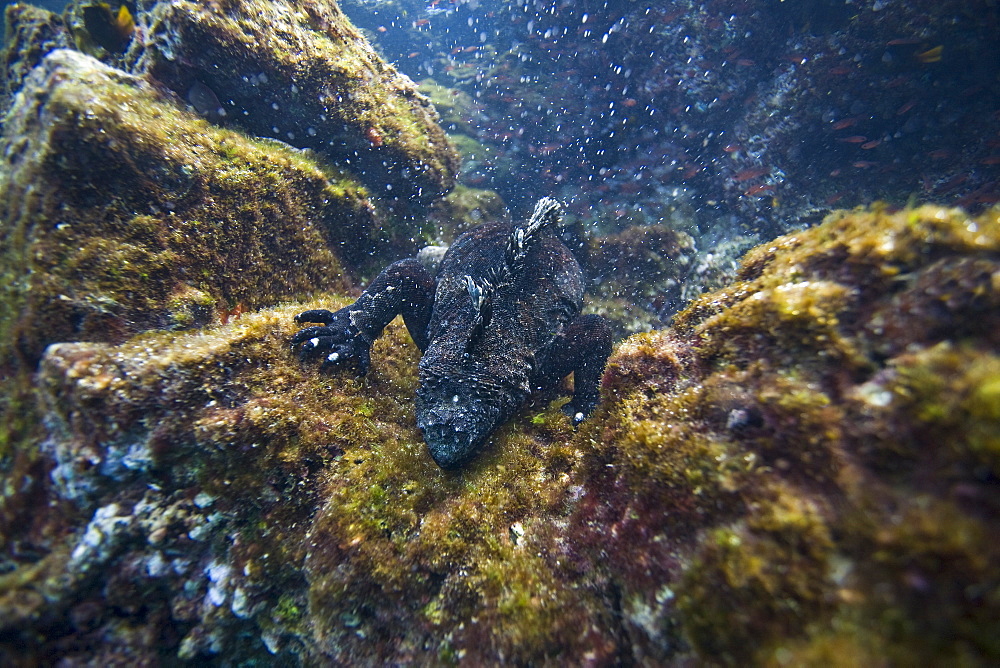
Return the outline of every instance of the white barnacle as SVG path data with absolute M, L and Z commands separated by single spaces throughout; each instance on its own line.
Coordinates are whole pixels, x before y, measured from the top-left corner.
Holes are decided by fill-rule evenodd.
M 333 352 L 327 357 L 328 361 L 333 362 L 335 362 L 339 360 L 340 354 L 339 352 Z
M 317 346 L 319 342 L 319 337 L 315 337 L 308 340 L 311 347 L 315 347 Z

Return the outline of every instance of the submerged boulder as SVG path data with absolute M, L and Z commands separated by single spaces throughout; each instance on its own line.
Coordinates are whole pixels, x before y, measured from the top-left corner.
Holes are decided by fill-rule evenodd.
M 1000 552 L 988 538 L 1000 522 L 996 451 L 1000 436 L 1000 394 L 996 393 L 1000 320 L 1000 209 L 973 219 L 959 210 L 928 206 L 894 212 L 879 208 L 831 214 L 822 225 L 782 237 L 749 251 L 733 284 L 698 299 L 676 317 L 672 330 L 631 336 L 611 359 L 604 380 L 608 414 L 580 430 L 587 451 L 578 475 L 585 491 L 566 536 L 596 564 L 602 554 L 628 554 L 629 559 L 603 566 L 604 586 L 623 597 L 624 626 L 636 652 L 655 661 L 676 660 L 693 651 L 701 660 L 724 664 L 993 663 L 999 658 L 996 592 L 1000 586 Z
M 365 247 L 357 242 L 374 233 L 380 219 L 364 188 L 349 176 L 331 169 L 292 148 L 221 129 L 176 106 L 147 83 L 75 51 L 57 50 L 49 54 L 27 79 L 7 117 L 0 147 L 4 167 L 0 172 L 0 252 L 6 279 L 0 288 L 0 348 L 9 365 L 13 351 L 30 368 L 51 341 L 121 341 L 140 330 L 202 326 L 232 307 L 255 308 L 322 288 L 346 289 L 339 250 L 349 243 L 358 251 Z
M 7 497 L 45 498 L 48 510 L 8 534 L 20 548 L 4 556 L 0 602 L 5 658 L 56 656 L 83 661 L 224 657 L 233 661 L 546 663 L 761 663 L 996 662 L 1000 552 L 990 540 L 998 523 L 998 295 L 1000 211 L 973 219 L 956 210 L 927 207 L 891 213 L 877 209 L 838 213 L 816 226 L 748 252 L 737 282 L 698 300 L 678 316 L 673 329 L 634 335 L 619 345 L 605 373 L 602 407 L 575 432 L 551 397 L 540 397 L 497 433 L 484 456 L 462 471 L 444 472 L 433 463 L 414 424 L 417 351 L 398 322 L 377 343 L 370 375 L 327 374 L 298 362 L 286 345 L 298 310 L 345 303 L 336 297 L 267 310 L 192 332 L 147 332 L 121 344 L 67 343 L 48 348 L 37 379 L 46 424 L 39 477 Z
M 145 34 L 126 56 L 130 70 L 168 87 L 210 117 L 258 136 L 272 137 L 299 147 L 314 149 L 355 174 L 379 196 L 406 204 L 410 200 L 428 204 L 447 193 L 454 185 L 459 164 L 457 155 L 437 123 L 439 117 L 428 99 L 416 91 L 418 86 L 382 59 L 332 0 L 309 1 L 231 0 L 220 4 L 172 0 L 157 3 L 149 9 Z

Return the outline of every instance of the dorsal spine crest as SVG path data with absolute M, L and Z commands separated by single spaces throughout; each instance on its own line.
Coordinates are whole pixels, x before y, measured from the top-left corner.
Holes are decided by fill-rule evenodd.
M 523 271 L 529 251 L 544 235 L 546 231 L 558 225 L 562 217 L 563 205 L 557 200 L 550 197 L 543 197 L 536 205 L 531 217 L 525 225 L 515 227 L 508 240 L 505 252 L 505 263 L 509 276 L 516 277 Z

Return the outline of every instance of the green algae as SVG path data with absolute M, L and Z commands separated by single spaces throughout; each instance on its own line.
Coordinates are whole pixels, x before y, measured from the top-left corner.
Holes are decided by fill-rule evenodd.
M 1 55 L 4 69 L 2 97 L 0 95 L 0 113 L 6 113 L 13 101 L 14 94 L 20 89 L 31 70 L 36 66 L 47 53 L 55 49 L 70 47 L 71 37 L 61 17 L 44 9 L 26 3 L 5 4 L 4 13 L 5 32 Z
M 79 339 L 120 340 L 134 331 L 183 324 L 170 316 L 186 298 L 194 298 L 186 310 L 211 307 L 211 302 L 256 307 L 315 290 L 314 276 L 327 276 L 333 288 L 342 272 L 338 258 L 328 249 L 360 234 L 359 221 L 370 221 L 370 206 L 361 187 L 285 147 L 258 143 L 181 111 L 136 80 L 68 52 L 59 52 L 39 86 L 53 84 L 41 109 L 15 110 L 9 123 L 6 143 L 27 142 L 18 164 L 0 184 L 5 194 L 5 265 L 11 273 L 0 322 L 5 341 L 15 341 L 30 364 L 47 342 Z M 47 123 L 39 126 L 30 121 L 34 112 L 44 113 Z M 188 317 L 192 324 L 206 320 Z
M 830 608 L 831 583 L 827 575 L 833 545 L 829 530 L 818 511 L 799 498 L 780 494 L 749 516 L 745 525 L 715 529 L 707 536 L 693 564 L 687 568 L 679 586 L 678 607 L 687 635 L 700 655 L 715 662 L 738 664 L 773 642 L 793 638 Z
M 460 234 L 480 224 L 489 222 L 505 220 L 509 218 L 504 202 L 494 191 L 480 189 L 459 185 L 445 197 L 435 203 L 432 209 L 432 218 L 438 226 L 436 237 L 427 241 L 451 243 Z
M 989 663 L 997 658 L 998 554 L 990 539 L 996 523 L 996 316 L 987 307 L 998 245 L 988 216 L 975 220 L 929 207 L 915 212 L 855 211 L 750 252 L 738 283 L 699 300 L 678 317 L 678 328 L 635 335 L 618 345 L 605 373 L 602 406 L 575 431 L 552 394 L 537 397 L 493 437 L 484 456 L 458 472 L 437 469 L 414 424 L 417 351 L 399 322 L 374 344 L 372 369 L 365 378 L 300 363 L 287 347 L 296 311 L 345 305 L 338 296 L 243 315 L 193 331 L 148 332 L 118 344 L 56 344 L 44 357 L 39 380 L 60 481 L 89 508 L 107 506 L 126 490 L 173 489 L 180 519 L 152 531 L 140 524 L 134 544 L 106 563 L 133 563 L 161 546 L 231 569 L 226 606 L 188 613 L 184 657 L 208 651 L 212 632 L 229 648 L 253 637 L 258 649 L 313 662 L 557 663 L 591 660 L 598 662 L 759 664 L 946 661 Z M 122 444 L 145 444 L 148 464 L 136 469 L 111 466 Z M 136 590 L 116 579 L 108 585 L 119 599 Z M 174 305 L 208 303 L 194 292 Z M 922 243 L 920 253 L 897 248 L 898 243 Z M 9 580 L 19 592 L 30 571 Z M 238 588 L 248 603 L 233 608 Z M 79 531 L 60 549 L 69 554 Z
M 609 361 L 604 384 L 608 413 L 580 430 L 592 447 L 582 460 L 585 487 L 599 489 L 607 505 L 580 506 L 574 521 L 581 543 L 594 554 L 629 553 L 634 565 L 607 569 L 606 577 L 668 628 L 672 618 L 700 660 L 729 664 L 818 661 L 843 643 L 845 655 L 891 660 L 990 661 L 996 654 L 991 592 L 1000 580 L 988 564 L 994 548 L 981 541 L 995 521 L 995 497 L 983 476 L 994 476 L 993 452 L 998 426 L 994 401 L 997 312 L 992 290 L 1000 241 L 996 210 L 973 220 L 958 211 L 928 207 L 891 213 L 879 207 L 832 215 L 823 225 L 775 240 L 746 254 L 737 282 L 699 299 L 676 317 L 674 330 L 630 337 Z M 655 580 L 672 582 L 677 604 L 653 598 Z M 678 657 L 666 634 L 649 655 L 664 661 Z M 632 638 L 657 637 L 647 620 L 636 618 Z M 613 529 L 603 536 L 587 528 L 597 521 Z M 958 588 L 983 593 L 962 602 Z M 927 607 L 932 590 L 942 595 Z
M 230 107 L 226 122 L 258 136 L 271 137 L 316 150 L 334 161 L 350 160 L 351 168 L 372 189 L 404 205 L 410 199 L 427 205 L 453 188 L 459 160 L 437 122 L 439 118 L 428 100 L 417 92 L 417 86 L 379 58 L 367 41 L 349 22 L 334 1 L 313 2 L 303 8 L 291 3 L 242 0 L 215 6 L 183 1 L 159 3 L 150 10 L 150 32 L 155 38 L 127 55 L 129 69 L 165 85 L 184 98 L 193 85 L 205 86 Z

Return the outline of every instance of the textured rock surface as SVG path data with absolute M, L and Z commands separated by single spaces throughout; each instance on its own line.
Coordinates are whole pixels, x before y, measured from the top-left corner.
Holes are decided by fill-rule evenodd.
M 241 128 L 255 135 L 275 138 L 299 147 L 312 148 L 354 172 L 380 196 L 406 203 L 409 198 L 428 203 L 452 189 L 459 161 L 437 123 L 438 115 L 414 83 L 383 61 L 331 0 L 289 1 L 228 0 L 218 3 L 175 1 L 157 3 L 148 11 L 148 34 L 128 55 L 133 70 L 170 87 L 181 97 L 190 99 L 194 85 L 209 89 L 225 112 L 223 123 Z
M 622 345 L 604 377 L 610 410 L 605 422 L 588 428 L 592 439 L 581 471 L 587 492 L 571 520 L 591 556 L 628 553 L 631 560 L 604 568 L 608 584 L 626 600 L 628 635 L 652 661 L 676 658 L 686 642 L 703 659 L 725 663 L 915 663 L 923 660 L 989 662 L 997 660 L 995 591 L 1000 583 L 996 547 L 983 538 L 996 529 L 1000 504 L 991 454 L 1000 430 L 996 386 L 1000 228 L 996 209 L 973 221 L 959 211 L 926 207 L 892 213 L 878 209 L 834 214 L 821 226 L 774 240 L 747 253 L 736 283 L 699 299 L 676 318 L 674 330 L 632 337 Z
M 0 105 L 0 113 L 6 113 L 14 95 L 21 87 L 28 74 L 50 50 L 70 47 L 72 40 L 62 18 L 46 10 L 27 4 L 15 4 L 5 11 L 6 34 L 2 53 L 4 73 L 4 83 Z
M 833 663 L 996 662 L 1000 556 L 994 543 L 1000 505 L 997 485 L 1000 439 L 997 278 L 1000 274 L 1000 211 L 973 220 L 958 211 L 927 207 L 915 210 L 846 212 L 748 253 L 737 282 L 696 302 L 679 316 L 675 329 L 636 335 L 621 343 L 606 372 L 603 407 L 574 434 L 555 403 L 539 399 L 499 432 L 482 458 L 461 472 L 442 472 L 429 458 L 413 422 L 417 352 L 398 323 L 376 344 L 370 376 L 324 375 L 299 364 L 286 347 L 295 311 L 345 303 L 337 298 L 286 306 L 201 331 L 145 333 L 119 345 L 76 343 L 50 347 L 37 378 L 46 414 L 43 465 L 4 500 L 44 499 L 16 529 L 8 527 L 0 590 L 5 659 L 170 661 L 175 657 L 299 662 L 596 663 Z
M 14 341 L 21 356 L 31 364 L 49 341 L 118 340 L 139 330 L 204 324 L 214 316 L 216 307 L 257 306 L 314 290 L 317 275 L 343 288 L 339 260 L 331 249 L 366 234 L 377 218 L 364 189 L 346 176 L 325 170 L 299 152 L 212 127 L 192 114 L 177 110 L 142 82 L 74 51 L 55 51 L 33 73 L 9 116 L 1 149 L 7 166 L 0 174 L 5 270 L 2 329 L 5 346 Z
M 326 143 L 323 155 L 222 125 L 223 116 L 204 106 L 212 91 L 176 95 L 149 73 L 131 75 L 125 53 L 109 53 L 89 39 L 76 2 L 63 18 L 18 4 L 7 9 L 9 37 L 4 54 L 3 134 L 0 138 L 0 611 L 0 663 L 72 661 L 146 663 L 225 652 L 231 658 L 281 652 L 305 598 L 302 574 L 293 570 L 300 544 L 275 533 L 275 544 L 245 531 L 269 526 L 270 501 L 284 500 L 274 527 L 294 527 L 319 504 L 303 502 L 316 483 L 304 483 L 305 441 L 270 436 L 256 444 L 241 439 L 253 420 L 227 412 L 236 405 L 253 408 L 264 387 L 228 386 L 249 362 L 268 363 L 256 351 L 234 358 L 231 349 L 253 349 L 237 335 L 180 338 L 183 351 L 168 352 L 178 331 L 223 325 L 251 311 L 316 292 L 351 290 L 353 277 L 413 249 L 419 226 L 413 220 L 389 214 L 396 193 L 416 197 L 415 192 L 385 190 L 386 167 L 366 174 L 352 147 Z M 423 187 L 416 160 L 451 160 L 428 106 L 379 60 L 341 17 L 338 26 L 350 38 L 338 42 L 367 96 L 359 105 L 394 114 L 382 159 L 410 167 L 416 189 Z M 171 8 L 163 2 L 154 9 L 143 4 L 123 46 L 153 59 L 151 21 Z M 271 459 L 252 482 L 227 479 L 234 461 L 262 464 L 244 452 L 271 441 L 282 443 L 271 452 L 293 467 L 285 471 Z M 286 334 L 266 340 L 275 327 L 255 330 L 255 344 L 283 354 Z M 329 47 L 322 57 L 334 59 L 329 34 L 316 26 L 297 37 Z M 212 429 L 229 429 L 239 445 L 225 455 L 201 448 L 227 439 Z M 430 202 L 451 184 L 445 168 L 422 196 Z M 225 493 L 232 481 L 249 494 L 231 505 Z M 336 446 L 323 441 L 317 463 L 333 457 Z M 262 90 L 264 65 L 274 53 L 266 54 L 254 82 Z M 301 67 L 279 83 L 294 89 Z M 377 195 L 361 183 L 369 178 L 384 186 Z M 227 545 L 251 550 L 242 557 L 230 557 Z M 237 638 L 249 628 L 255 640 L 244 647 Z M 326 384 L 315 393 L 318 402 L 333 390 Z M 189 418 L 200 410 L 208 411 L 195 427 Z M 52 344 L 42 370 L 35 374 L 46 347 Z

